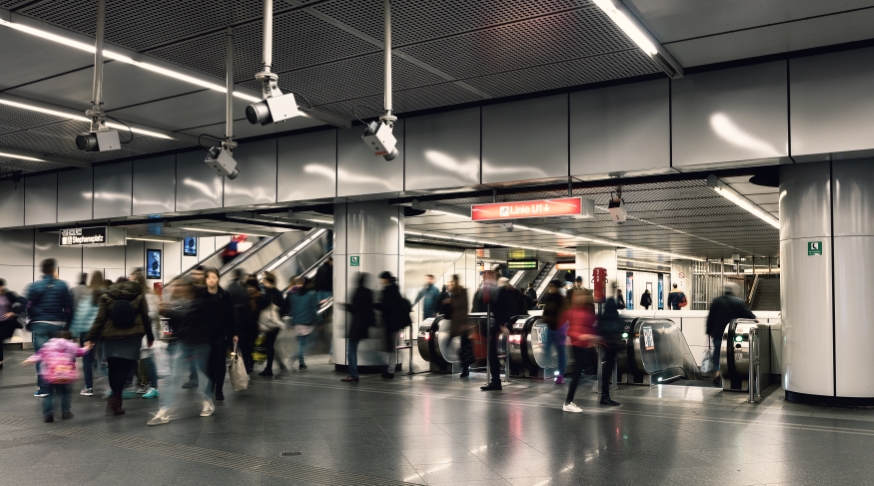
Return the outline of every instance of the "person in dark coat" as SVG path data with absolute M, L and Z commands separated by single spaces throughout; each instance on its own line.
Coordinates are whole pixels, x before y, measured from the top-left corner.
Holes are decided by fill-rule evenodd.
M 649 310 L 649 307 L 652 306 L 652 297 L 650 292 L 649 289 L 646 289 L 641 297 L 640 304 L 644 309 Z
M 3 341 L 12 337 L 16 329 L 21 327 L 18 321 L 18 315 L 24 312 L 24 305 L 22 305 L 22 299 L 17 294 L 6 288 L 6 281 L 0 278 L 0 369 L 3 369 Z
M 325 263 L 318 268 L 315 279 L 316 294 L 320 304 L 322 303 L 333 295 L 333 258 L 329 257 L 325 262 Z
M 203 296 L 205 318 L 210 328 L 210 341 L 209 358 L 207 369 L 209 375 L 213 383 L 215 400 L 224 401 L 223 388 L 227 370 L 226 363 L 227 354 L 233 340 L 234 326 L 234 317 L 233 303 L 230 295 L 219 284 L 219 275 L 217 269 L 210 268 L 205 271 L 206 290 Z
M 461 341 L 460 349 L 460 353 L 462 360 L 462 371 L 459 378 L 465 378 L 469 376 L 470 359 L 473 355 L 472 344 L 470 338 L 470 324 L 468 310 L 469 306 L 467 289 L 461 285 L 459 275 L 453 274 L 449 286 L 450 289 L 449 297 L 441 303 L 447 306 L 448 311 L 445 316 L 450 322 L 450 337 L 459 336 Z M 465 363 L 465 356 L 469 358 Z
M 558 280 L 553 280 L 549 282 L 544 300 L 542 317 L 548 328 L 546 347 L 548 352 L 554 345 L 558 360 L 558 368 L 554 383 L 559 385 L 564 383 L 564 375 L 567 363 L 567 350 L 566 345 L 567 327 L 564 321 L 560 322 L 560 316 L 564 307 L 564 300 L 559 292 L 561 284 Z
M 283 297 L 282 293 L 277 287 L 277 279 L 274 273 L 268 271 L 265 272 L 261 282 L 264 296 L 268 299 L 270 303 L 278 307 L 280 316 L 287 316 L 289 312 L 288 309 L 288 301 Z M 259 376 L 271 377 L 274 375 L 272 370 L 275 357 L 275 344 L 281 329 L 278 327 L 265 332 L 265 339 L 264 343 L 267 359 L 265 367 L 263 371 L 259 373 Z M 280 358 L 278 361 L 281 370 L 288 370 Z
M 614 281 L 612 285 L 614 297 L 608 298 L 604 304 L 602 314 L 598 316 L 597 329 L 603 351 L 605 355 L 602 370 L 601 394 L 600 405 L 619 405 L 619 403 L 611 399 L 609 392 L 612 373 L 620 346 L 624 323 L 618 312 L 621 307 L 616 298 L 622 295 Z
M 755 315 L 748 309 L 743 301 L 734 295 L 735 291 L 734 284 L 726 284 L 724 291 L 724 295 L 716 298 L 712 301 L 706 324 L 706 332 L 712 339 L 714 348 L 712 354 L 713 364 L 716 375 L 713 381 L 715 384 L 719 384 L 721 379 L 720 372 L 720 356 L 723 337 L 727 326 L 733 319 L 755 319 Z
M 525 295 L 528 300 L 528 309 L 531 310 L 536 309 L 538 299 L 536 291 L 534 288 L 533 283 L 529 283 L 525 292 Z
M 344 304 L 344 309 L 352 315 L 351 323 L 348 334 L 348 347 L 347 354 L 348 358 L 349 374 L 346 378 L 340 380 L 344 382 L 355 382 L 359 381 L 357 361 L 357 350 L 361 341 L 368 338 L 369 328 L 375 326 L 374 304 L 373 291 L 368 287 L 370 275 L 366 273 L 358 273 L 357 278 L 357 286 L 353 293 L 351 304 Z
M 503 277 L 498 280 L 498 289 L 495 303 L 492 307 L 495 316 L 495 320 L 489 332 L 489 349 L 488 354 L 489 368 L 491 375 L 489 384 L 480 388 L 484 391 L 502 390 L 500 375 L 500 362 L 497 355 L 498 340 L 505 326 L 508 326 L 515 316 L 528 314 L 526 302 L 523 294 L 509 284 L 509 279 Z
M 396 364 L 391 362 L 396 360 L 397 334 L 411 323 L 410 313 L 411 307 L 409 303 L 400 293 L 395 277 L 389 271 L 384 271 L 379 276 L 383 289 L 381 302 L 375 304 L 374 308 L 382 312 L 385 335 L 384 347 L 388 354 L 388 369 L 381 377 L 388 379 L 394 378 L 394 371 Z
M 254 276 L 249 276 L 246 281 L 247 301 L 244 318 L 239 322 L 235 334 L 248 373 L 252 373 L 254 364 L 253 356 L 255 341 L 259 333 L 259 318 L 261 311 L 268 307 L 270 303 L 269 299 L 261 293 L 260 287 L 257 280 Z

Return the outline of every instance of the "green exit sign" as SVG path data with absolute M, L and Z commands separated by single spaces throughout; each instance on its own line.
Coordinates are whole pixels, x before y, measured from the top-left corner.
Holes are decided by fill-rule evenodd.
M 808 243 L 808 256 L 822 255 L 822 241 L 812 241 Z
M 360 256 L 350 256 L 350 266 L 355 267 L 361 266 L 360 265 Z

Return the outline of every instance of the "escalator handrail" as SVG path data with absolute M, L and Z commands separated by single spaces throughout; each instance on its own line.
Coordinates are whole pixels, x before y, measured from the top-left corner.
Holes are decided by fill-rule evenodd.
M 317 271 L 319 267 L 325 263 L 327 259 L 333 256 L 333 250 L 328 252 L 321 258 L 310 267 L 300 274 L 307 278 L 310 278 L 309 275 Z
M 328 231 L 323 228 L 317 228 L 312 230 L 312 234 L 306 236 L 286 251 L 281 254 L 262 268 L 258 272 L 254 272 L 259 276 L 264 273 L 268 269 L 274 269 L 302 250 L 319 239 L 319 237 Z
M 172 278 L 167 284 L 168 285 L 178 279 L 192 272 L 196 267 L 201 265 L 205 262 L 218 255 L 224 252 L 230 243 L 230 241 L 218 249 L 203 259 L 197 262 L 182 272 L 178 275 Z
M 223 276 L 229 273 L 234 269 L 250 258 L 263 248 L 281 237 L 282 234 L 264 238 L 255 245 L 241 254 L 233 260 L 219 269 L 219 275 Z

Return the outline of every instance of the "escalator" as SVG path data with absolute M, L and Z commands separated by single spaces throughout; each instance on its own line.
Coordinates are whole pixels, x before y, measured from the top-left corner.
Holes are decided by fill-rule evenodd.
M 230 262 L 225 266 L 222 255 L 230 244 L 230 242 L 222 246 L 203 260 L 190 267 L 169 281 L 168 285 L 181 277 L 189 275 L 199 266 L 206 268 L 214 268 L 218 269 L 220 277 L 226 275 L 241 262 L 247 259 L 252 254 L 259 251 L 263 248 L 269 246 L 284 236 L 288 239 L 287 233 L 270 237 L 262 237 L 248 250 L 239 254 Z M 288 233 L 302 233 L 298 231 Z

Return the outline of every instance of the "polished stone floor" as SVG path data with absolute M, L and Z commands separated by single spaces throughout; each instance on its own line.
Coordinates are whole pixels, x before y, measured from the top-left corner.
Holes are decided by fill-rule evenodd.
M 622 387 L 613 394 L 623 405 L 615 408 L 600 407 L 591 387 L 581 388 L 576 401 L 585 413 L 571 414 L 560 411 L 566 387 L 533 380 L 515 380 L 501 392 L 479 392 L 485 375 L 473 373 L 469 382 L 454 375 L 420 374 L 387 381 L 368 375 L 356 384 L 341 383 L 323 356 L 309 359 L 309 371 L 296 371 L 271 379 L 253 379 L 249 391 L 235 393 L 226 385 L 227 398 L 211 417 L 200 418 L 194 404 L 185 416 L 166 425 L 149 428 L 146 423 L 158 407 L 155 401 L 136 398 L 125 401 L 126 416 L 104 417 L 104 400 L 73 395 L 74 420 L 45 424 L 40 421 L 40 401 L 32 396 L 33 370 L 16 364 L 30 353 L 9 350 L 0 379 L 0 485 L 142 484 L 147 486 L 221 484 L 236 486 L 302 484 L 374 485 L 413 484 L 525 485 L 584 484 L 874 484 L 874 465 L 870 460 L 874 442 L 874 410 L 821 408 L 785 403 L 780 388 L 771 386 L 759 404 L 745 404 L 746 395 L 695 386 Z

